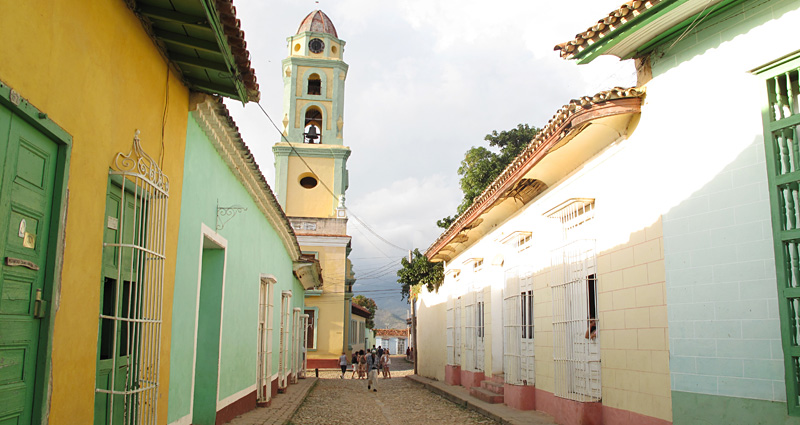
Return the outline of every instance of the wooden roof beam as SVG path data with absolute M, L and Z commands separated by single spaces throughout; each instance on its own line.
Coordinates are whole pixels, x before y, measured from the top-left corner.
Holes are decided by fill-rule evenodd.
M 137 11 L 148 18 L 155 20 L 188 26 L 201 29 L 211 30 L 207 17 L 203 16 L 194 16 L 185 14 L 171 10 L 147 5 L 140 5 L 137 9 Z

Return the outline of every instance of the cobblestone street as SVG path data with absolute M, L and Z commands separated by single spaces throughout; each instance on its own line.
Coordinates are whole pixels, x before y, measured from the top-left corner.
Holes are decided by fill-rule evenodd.
M 367 380 L 351 379 L 351 370 L 347 373 L 345 379 L 339 379 L 339 371 L 321 371 L 319 381 L 290 421 L 291 424 L 301 425 L 312 424 L 374 424 L 397 425 L 451 423 L 468 424 L 496 424 L 496 422 L 475 412 L 463 408 L 427 390 L 418 384 L 404 377 L 413 373 L 413 364 L 406 361 L 403 356 L 392 356 L 392 379 L 379 378 L 377 392 L 367 391 Z

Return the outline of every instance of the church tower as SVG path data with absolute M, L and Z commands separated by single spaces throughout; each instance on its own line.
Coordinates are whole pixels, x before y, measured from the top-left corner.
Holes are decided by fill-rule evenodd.
M 348 184 L 346 163 L 351 151 L 343 143 L 343 122 L 344 88 L 348 66 L 343 60 L 345 42 L 339 38 L 331 20 L 322 11 L 318 10 L 309 14 L 302 22 L 296 34 L 288 38 L 288 57 L 282 61 L 284 92 L 283 134 L 290 143 L 283 140 L 274 146 L 277 196 L 287 215 L 292 217 L 345 218 L 344 197 Z
M 282 61 L 282 75 L 284 84 L 283 137 L 274 146 L 277 197 L 293 227 L 303 254 L 318 259 L 322 269 L 322 287 L 306 289 L 304 313 L 309 315 L 307 352 L 308 368 L 337 368 L 340 353 L 365 348 L 364 320 L 352 316 L 352 286 L 355 280 L 349 258 L 351 237 L 347 235 L 347 213 L 345 207 L 345 192 L 348 187 L 347 160 L 351 152 L 344 144 L 343 125 L 344 87 L 348 66 L 343 60 L 345 42 L 339 38 L 333 23 L 322 11 L 316 10 L 305 17 L 295 35 L 288 37 L 288 57 Z

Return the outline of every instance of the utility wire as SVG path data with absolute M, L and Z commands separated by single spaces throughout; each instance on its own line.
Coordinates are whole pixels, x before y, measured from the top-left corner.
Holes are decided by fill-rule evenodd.
M 262 112 L 281 136 L 281 137 L 288 145 L 310 172 L 317 175 L 314 171 L 301 155 L 297 151 L 294 146 L 283 133 L 260 103 L 256 103 Z M 408 249 L 400 247 L 390 242 L 375 231 L 361 219 L 351 210 L 345 206 L 345 208 L 354 219 L 360 223 L 371 233 L 385 243 L 393 247 L 402 251 L 408 251 Z M 321 180 L 318 182 L 330 193 L 332 197 L 338 201 L 338 198 L 332 190 Z

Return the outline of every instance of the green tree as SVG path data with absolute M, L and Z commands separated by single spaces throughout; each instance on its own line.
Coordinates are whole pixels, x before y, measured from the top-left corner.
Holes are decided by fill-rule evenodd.
M 365 308 L 370 311 L 370 316 L 367 318 L 365 326 L 369 329 L 374 329 L 374 320 L 375 314 L 377 310 L 377 306 L 374 300 L 370 298 L 365 297 L 362 295 L 358 295 L 352 298 L 352 303 L 353 303 Z
M 484 140 L 489 142 L 489 146 L 496 148 L 500 151 L 496 153 L 484 147 L 472 147 L 466 152 L 457 173 L 461 176 L 460 184 L 463 195 L 462 201 L 458 207 L 456 216 L 446 217 L 437 221 L 437 226 L 446 229 L 456 220 L 458 216 L 466 211 L 491 182 L 495 180 L 500 174 L 525 148 L 533 139 L 540 130 L 527 124 L 519 124 L 516 128 L 499 132 L 495 130 L 485 136 Z
M 408 298 L 412 291 L 412 287 L 416 285 L 424 285 L 430 292 L 437 291 L 443 281 L 444 275 L 443 263 L 439 262 L 430 262 L 419 250 L 415 248 L 411 257 L 411 261 L 405 257 L 401 259 L 402 268 L 397 271 L 398 281 L 402 286 L 402 299 Z

